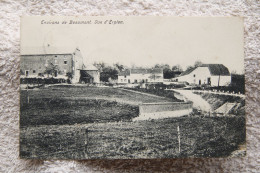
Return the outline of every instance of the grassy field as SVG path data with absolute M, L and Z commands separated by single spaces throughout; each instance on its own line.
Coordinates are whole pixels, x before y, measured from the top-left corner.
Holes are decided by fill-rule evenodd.
M 228 156 L 234 151 L 238 149 L 239 145 L 245 143 L 245 119 L 233 117 L 208 117 L 204 118 L 196 117 L 180 117 L 178 118 L 164 119 L 151 121 L 129 122 L 97 123 L 81 125 L 56 125 L 33 127 L 22 128 L 21 131 L 20 149 L 22 158 L 55 158 L 80 159 L 89 158 L 93 159 L 102 158 L 109 158 L 113 159 L 124 158 L 163 158 L 190 157 L 224 157 Z M 180 126 L 181 152 L 178 151 L 178 143 L 177 126 Z
M 36 90 L 21 90 L 21 107 L 20 126 L 47 125 L 62 125 L 66 124 L 104 122 L 126 121 L 130 121 L 139 114 L 138 104 L 156 102 L 167 102 L 171 100 L 167 98 L 160 98 L 122 90 L 111 88 L 107 88 L 85 87 L 81 86 L 77 87 L 68 87 L 56 86 L 52 87 Z
M 236 117 L 184 117 L 145 121 L 131 122 L 132 118 L 138 116 L 138 107 L 131 102 L 141 102 L 168 101 L 168 99 L 159 98 L 110 88 L 72 87 L 53 87 L 37 90 L 21 91 L 21 111 L 20 122 L 21 126 L 20 137 L 20 154 L 21 158 L 38 158 L 45 159 L 49 158 L 58 159 L 111 158 L 115 159 L 122 158 L 160 158 L 191 157 L 223 157 L 228 155 L 239 148 L 239 145 L 245 143 L 245 118 L 240 116 Z M 178 151 L 178 143 L 177 126 L 180 126 L 181 148 L 181 152 Z

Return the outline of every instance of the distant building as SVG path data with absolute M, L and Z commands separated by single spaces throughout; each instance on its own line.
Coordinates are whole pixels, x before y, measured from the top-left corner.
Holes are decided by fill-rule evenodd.
M 50 77 L 67 79 L 69 73 L 72 78 L 72 83 L 80 83 L 81 75 L 87 73 L 91 73 L 90 76 L 94 74 L 93 70 L 82 69 L 86 67 L 83 63 L 83 57 L 80 50 L 78 48 L 74 49 L 62 48 L 58 48 L 47 46 L 48 47 L 43 47 L 31 48 L 27 50 L 23 49 L 21 56 L 20 70 L 21 72 L 21 78 L 35 78 L 39 77 L 44 78 L 48 78 Z M 96 76 L 88 82 L 95 81 L 99 81 Z
M 83 70 L 81 70 L 81 74 L 80 81 L 82 83 L 100 83 L 100 73 L 98 69 L 93 65 L 86 65 L 88 66 L 83 66 Z
M 118 78 L 118 82 L 119 84 L 136 83 L 159 83 L 163 82 L 163 69 L 159 68 L 155 68 L 153 69 L 128 69 L 124 71 L 120 72 L 119 71 Z
M 204 85 L 202 84 L 213 86 L 226 86 L 230 84 L 231 82 L 231 75 L 227 67 L 226 67 L 222 64 L 203 64 L 203 65 L 187 70 L 177 77 L 172 79 L 173 81 L 182 82 L 187 82 L 190 84 L 191 84 Z

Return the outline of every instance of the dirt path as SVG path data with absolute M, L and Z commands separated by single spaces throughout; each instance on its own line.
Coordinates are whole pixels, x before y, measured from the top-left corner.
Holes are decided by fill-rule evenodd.
M 174 89 L 170 89 L 172 90 L 179 93 L 185 97 L 187 98 L 185 99 L 192 101 L 193 103 L 193 107 L 194 107 L 203 111 L 209 112 L 211 111 L 211 107 L 210 104 L 199 95 L 195 94 L 190 90 L 186 90 Z

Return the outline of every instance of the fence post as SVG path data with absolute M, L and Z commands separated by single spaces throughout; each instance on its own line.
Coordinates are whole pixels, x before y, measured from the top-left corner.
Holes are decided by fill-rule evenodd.
M 88 138 L 88 128 L 87 128 L 83 131 L 84 135 L 84 158 L 87 158 L 87 152 L 88 154 L 87 150 Z
M 178 147 L 179 145 L 178 151 L 179 149 L 179 154 L 180 152 L 180 144 L 181 146 L 180 137 L 180 132 L 179 125 L 177 126 L 178 138 L 178 145 L 179 143 Z

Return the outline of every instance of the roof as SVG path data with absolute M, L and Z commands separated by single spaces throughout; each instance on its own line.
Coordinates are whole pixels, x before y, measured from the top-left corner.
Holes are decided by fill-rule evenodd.
M 230 73 L 227 67 L 222 64 L 204 64 L 200 66 L 203 67 L 208 67 L 211 74 L 211 75 L 215 75 L 228 76 L 230 75 Z
M 129 76 L 130 74 L 130 70 L 127 69 L 118 73 L 119 76 Z
M 141 69 L 131 69 L 131 74 L 147 74 L 151 73 L 155 74 L 159 74 L 163 73 L 163 69 L 161 68 L 146 69 L 145 69 L 139 68 Z
M 83 66 L 83 70 L 94 71 L 98 71 L 98 70 L 94 65 L 90 64 L 86 66 L 84 64 Z
M 211 75 L 215 75 L 228 76 L 230 75 L 230 73 L 227 67 L 226 67 L 222 64 L 202 64 L 202 65 L 198 67 L 194 67 L 187 70 L 182 73 L 181 74 L 180 76 L 188 75 L 189 74 L 195 70 L 196 68 L 203 67 L 208 67 L 209 70 Z
M 189 69 L 188 69 L 180 74 L 180 76 L 188 75 L 189 74 L 195 70 L 196 68 L 197 67 L 193 67 Z
M 67 47 L 57 47 L 47 46 L 43 46 L 41 47 L 21 47 L 21 55 L 45 55 L 50 54 L 48 55 L 63 54 L 71 54 L 75 52 L 76 50 L 80 51 L 79 49 L 74 47 L 75 48 Z

